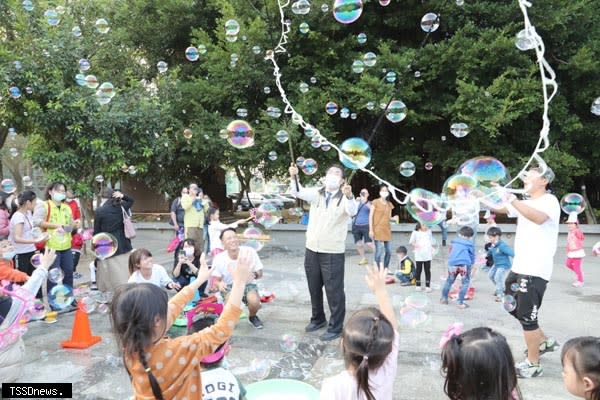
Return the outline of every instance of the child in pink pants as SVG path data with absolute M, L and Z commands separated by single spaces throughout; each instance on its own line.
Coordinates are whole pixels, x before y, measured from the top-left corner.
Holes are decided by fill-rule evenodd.
M 583 247 L 585 238 L 583 233 L 579 228 L 577 217 L 577 213 L 570 213 L 567 222 L 568 228 L 569 230 L 567 240 L 567 254 L 566 267 L 572 270 L 576 275 L 576 281 L 571 284 L 575 287 L 582 287 L 584 284 L 583 274 L 581 268 L 582 261 L 585 254 Z

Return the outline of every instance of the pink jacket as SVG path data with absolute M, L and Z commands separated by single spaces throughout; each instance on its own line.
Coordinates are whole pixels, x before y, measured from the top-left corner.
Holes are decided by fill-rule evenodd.
M 9 214 L 8 210 L 0 209 L 0 238 L 7 238 L 9 234 L 9 227 L 10 221 Z
M 574 229 L 569 231 L 567 239 L 567 252 L 572 252 L 582 250 L 585 237 L 583 233 L 578 227 Z

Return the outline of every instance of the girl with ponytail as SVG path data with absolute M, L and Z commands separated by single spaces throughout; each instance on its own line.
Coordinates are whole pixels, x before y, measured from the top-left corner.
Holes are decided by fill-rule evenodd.
M 389 296 L 386 289 L 385 279 L 388 269 L 380 268 L 376 265 L 367 268 L 366 282 L 377 298 L 379 308 L 368 308 L 360 310 L 353 314 L 344 327 L 341 344 L 345 362 L 346 370 L 335 376 L 324 380 L 321 388 L 320 399 L 325 400 L 392 400 L 393 386 L 397 370 L 399 335 L 396 329 L 397 322 Z

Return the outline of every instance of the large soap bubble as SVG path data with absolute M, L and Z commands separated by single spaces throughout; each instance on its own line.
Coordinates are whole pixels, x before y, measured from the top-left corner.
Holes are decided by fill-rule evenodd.
M 363 4 L 361 0 L 335 0 L 333 6 L 333 13 L 335 20 L 343 24 L 349 24 L 354 22 L 361 16 L 363 9 Z
M 469 132 L 469 128 L 467 124 L 463 123 L 453 123 L 451 126 L 450 131 L 455 137 L 460 138 L 465 137 Z
M 444 206 L 441 196 L 435 193 L 419 188 L 414 188 L 409 194 L 409 199 L 406 205 L 406 208 L 410 215 L 417 221 L 430 227 L 438 224 L 446 219 L 446 209 Z
M 259 228 L 250 223 L 248 228 L 245 229 L 242 235 L 243 239 L 242 244 L 243 245 L 254 248 L 254 250 L 259 251 L 263 248 L 264 244 L 262 240 L 264 236 L 263 231 Z
M 397 123 L 405 119 L 407 115 L 407 107 L 402 101 L 398 100 L 393 100 L 388 105 L 385 113 L 388 120 L 393 123 Z
M 459 167 L 457 173 L 474 178 L 477 182 L 477 187 L 473 188 L 472 195 L 480 198 L 481 202 L 491 207 L 498 208 L 503 208 L 510 199 L 511 195 L 505 188 L 511 179 L 507 169 L 502 162 L 492 157 L 480 156 L 466 161 Z
M 92 250 L 97 258 L 101 260 L 108 258 L 114 255 L 118 248 L 118 243 L 116 238 L 112 234 L 104 232 L 95 234 L 92 238 L 91 243 Z
M 226 128 L 228 135 L 227 141 L 234 147 L 238 149 L 242 149 L 250 147 L 254 144 L 254 132 L 252 128 L 246 121 L 240 120 L 233 120 Z
M 279 209 L 275 205 L 271 203 L 262 203 L 255 211 L 255 221 L 264 226 L 267 230 L 278 223 L 281 219 L 281 213 Z
M 421 29 L 425 32 L 435 32 L 439 27 L 439 16 L 434 13 L 427 13 L 422 17 L 421 22 Z
M 303 172 L 307 175 L 312 175 L 316 173 L 318 169 L 318 163 L 314 159 L 308 158 L 303 161 L 301 168 Z
M 341 153 L 339 158 L 343 165 L 354 170 L 364 168 L 370 162 L 372 153 L 369 144 L 364 139 L 355 137 L 344 140 L 340 147 Z
M 106 19 L 102 18 L 100 18 L 95 22 L 95 26 L 97 31 L 102 34 L 106 34 L 109 30 L 110 28 L 108 23 Z
M 560 203 L 561 209 L 567 214 L 576 213 L 578 214 L 584 211 L 585 207 L 585 201 L 582 195 L 575 193 L 568 193 L 561 198 Z
M 291 9 L 294 14 L 299 15 L 305 15 L 309 13 L 310 11 L 310 4 L 308 0 L 299 0 L 295 2 L 292 5 Z
M 185 49 L 185 58 L 189 61 L 195 62 L 196 61 L 199 59 L 199 50 L 195 47 L 191 46 Z
M 287 142 L 289 138 L 289 133 L 285 130 L 279 130 L 276 134 L 276 138 L 278 142 L 283 143 Z
M 226 21 L 225 25 L 226 35 L 236 35 L 238 34 L 240 30 L 240 26 L 238 22 L 233 19 L 231 19 Z
M 48 299 L 51 306 L 55 309 L 62 310 L 70 306 L 74 302 L 75 298 L 72 290 L 69 286 L 60 284 L 53 287 L 48 295 Z
M 411 161 L 406 161 L 402 162 L 399 167 L 399 171 L 402 176 L 406 177 L 410 177 L 415 174 L 416 169 L 415 164 Z
M 477 187 L 477 180 L 471 176 L 460 174 L 456 174 L 449 177 L 445 182 L 442 189 L 442 193 L 446 196 L 448 200 L 461 200 L 465 198 L 469 198 L 473 196 L 473 192 Z
M 325 107 L 325 110 L 328 115 L 334 115 L 338 110 L 338 105 L 334 102 L 328 102 Z

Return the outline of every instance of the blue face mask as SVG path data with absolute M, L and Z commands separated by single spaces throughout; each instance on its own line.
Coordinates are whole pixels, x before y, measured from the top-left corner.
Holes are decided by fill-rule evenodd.
M 59 202 L 65 200 L 66 196 L 65 194 L 61 193 L 54 193 L 52 197 L 54 201 Z
M 16 255 L 16 252 L 14 251 L 10 251 L 12 252 L 6 252 L 2 253 L 2 258 L 5 260 L 9 260 L 13 259 Z

